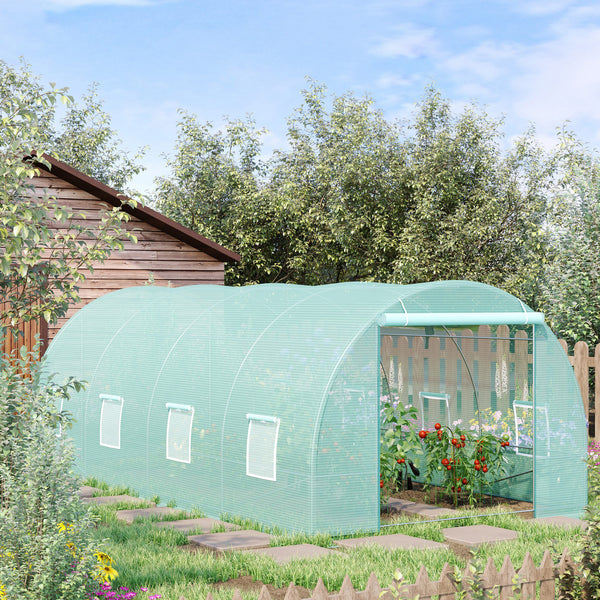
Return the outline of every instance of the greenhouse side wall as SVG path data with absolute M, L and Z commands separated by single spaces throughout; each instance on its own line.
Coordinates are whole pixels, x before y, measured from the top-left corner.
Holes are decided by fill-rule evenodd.
M 545 325 L 535 327 L 535 399 L 534 422 L 534 487 L 535 517 L 560 515 L 581 518 L 587 501 L 587 427 L 579 388 L 568 359 L 551 330 Z
M 315 473 L 312 492 L 313 516 L 312 530 L 336 533 L 349 533 L 357 530 L 372 531 L 379 529 L 379 387 L 378 383 L 379 369 L 378 358 L 379 328 L 373 325 L 349 346 L 332 382 L 323 399 L 321 413 L 316 433 L 317 439 L 314 450 Z

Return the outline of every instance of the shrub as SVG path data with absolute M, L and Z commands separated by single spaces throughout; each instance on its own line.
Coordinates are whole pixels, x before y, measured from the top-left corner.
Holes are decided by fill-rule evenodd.
M 79 483 L 73 471 L 73 448 L 64 434 L 70 423 L 70 415 L 58 410 L 61 400 L 68 398 L 70 391 L 80 389 L 81 384 L 72 379 L 63 385 L 42 381 L 40 364 L 23 349 L 19 357 L 0 357 L 0 583 L 7 598 L 55 600 L 85 598 L 86 592 L 99 589 L 94 573 L 98 574 L 92 539 L 93 521 L 76 493 Z

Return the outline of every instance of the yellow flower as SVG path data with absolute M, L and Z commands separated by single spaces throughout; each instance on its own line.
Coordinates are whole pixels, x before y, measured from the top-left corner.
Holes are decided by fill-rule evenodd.
M 68 523 L 60 522 L 61 523 L 57 524 L 57 527 L 60 533 L 62 533 L 73 528 L 73 525 Z
M 107 582 L 110 580 L 114 579 L 118 576 L 118 572 L 114 568 L 108 564 L 98 565 L 97 570 L 98 572 L 96 576 L 97 579 L 102 579 Z
M 114 561 L 109 555 L 101 551 L 98 551 L 93 554 L 97 558 L 98 562 L 109 565 L 113 565 Z
M 6 594 L 5 587 L 1 582 L 0 585 L 0 600 L 6 600 L 7 598 Z

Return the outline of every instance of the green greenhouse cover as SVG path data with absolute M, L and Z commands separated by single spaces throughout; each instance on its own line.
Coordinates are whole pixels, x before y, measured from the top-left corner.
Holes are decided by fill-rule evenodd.
M 148 497 L 157 495 L 184 508 L 197 507 L 209 516 L 238 515 L 293 531 L 342 533 L 379 529 L 380 501 L 379 475 L 380 403 L 383 396 L 418 407 L 423 426 L 433 419 L 470 423 L 472 428 L 509 430 L 516 441 L 508 478 L 497 485 L 497 494 L 534 501 L 536 515 L 580 516 L 587 499 L 585 456 L 587 433 L 581 397 L 567 357 L 543 319 L 516 298 L 496 288 L 472 282 L 452 281 L 402 286 L 376 283 L 346 283 L 311 287 L 281 284 L 229 287 L 202 285 L 174 289 L 149 286 L 128 288 L 102 296 L 79 311 L 59 332 L 46 354 L 46 371 L 87 381 L 87 387 L 63 406 L 77 419 L 70 434 L 77 448 L 77 465 L 82 475 L 129 486 Z

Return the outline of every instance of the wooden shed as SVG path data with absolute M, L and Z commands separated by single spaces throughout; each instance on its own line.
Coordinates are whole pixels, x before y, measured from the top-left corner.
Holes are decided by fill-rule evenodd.
M 24 343 L 30 347 L 35 335 L 39 334 L 42 341 L 42 353 L 58 331 L 70 317 L 91 301 L 109 292 L 124 288 L 143 285 L 152 280 L 154 285 L 175 287 L 201 284 L 224 285 L 224 263 L 240 261 L 240 256 L 149 208 L 138 204 L 135 208 L 127 205 L 122 208 L 132 216 L 123 226 L 137 237 L 137 243 L 125 240 L 123 251 L 114 251 L 107 260 L 94 266 L 93 272 L 82 271 L 86 278 L 79 286 L 80 303 L 71 306 L 66 316 L 50 326 L 42 320 L 29 322 L 23 327 L 24 337 L 16 343 L 8 338 L 5 342 L 4 351 L 9 352 Z M 51 166 L 50 170 L 40 164 L 40 175 L 33 178 L 34 194 L 41 198 L 48 192 L 58 203 L 76 212 L 85 214 L 85 223 L 89 226 L 98 221 L 99 210 L 122 205 L 123 196 L 113 189 L 58 160 L 47 155 L 43 156 Z

